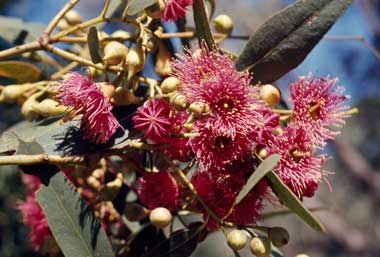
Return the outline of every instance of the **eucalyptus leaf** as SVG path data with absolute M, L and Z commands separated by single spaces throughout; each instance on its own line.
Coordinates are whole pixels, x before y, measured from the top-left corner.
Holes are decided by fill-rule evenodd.
M 301 218 L 314 229 L 318 231 L 325 232 L 325 228 L 312 214 L 308 209 L 304 207 L 302 203 L 298 198 L 281 180 L 272 170 L 266 176 L 270 182 L 269 184 L 273 191 L 282 203 Z
M 89 50 L 92 62 L 96 64 L 99 63 L 101 63 L 103 61 L 99 43 L 98 32 L 97 28 L 93 26 L 94 27 L 91 27 L 88 33 L 87 37 Z
M 278 79 L 300 64 L 314 47 L 322 38 L 352 2 L 352 0 L 298 0 L 293 4 L 272 16 L 252 35 L 236 62 L 236 66 L 238 70 L 243 70 L 247 69 L 253 73 L 254 82 L 269 83 Z
M 200 44 L 205 43 L 210 50 L 215 48 L 215 44 L 213 36 L 211 30 L 208 18 L 205 4 L 204 0 L 194 0 L 193 6 L 194 20 L 195 25 L 196 29 L 196 34 Z
M 244 198 L 254 187 L 262 178 L 276 166 L 278 162 L 281 158 L 281 156 L 277 154 L 276 154 L 269 156 L 264 160 L 263 161 L 252 174 L 249 178 L 246 184 L 239 193 L 236 198 L 234 204 L 235 205 L 239 204 Z
M 126 5 L 127 10 L 127 14 L 131 16 L 135 15 L 139 12 L 152 5 L 158 1 L 159 0 L 129 0 L 127 6 Z
M 34 65 L 30 63 L 19 61 L 3 61 L 1 62 L 0 63 L 0 77 L 15 79 L 17 83 L 35 82 L 36 81 L 41 77 L 41 72 L 39 68 Z
M 62 172 L 56 172 L 53 176 L 45 178 L 44 183 L 36 193 L 37 199 L 46 217 L 50 229 L 57 243 L 66 257 L 114 257 L 111 245 L 102 226 L 94 214 L 89 208 L 80 194 Z

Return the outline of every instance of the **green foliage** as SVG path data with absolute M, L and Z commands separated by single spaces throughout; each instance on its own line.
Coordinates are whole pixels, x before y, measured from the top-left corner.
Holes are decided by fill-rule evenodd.
M 102 56 L 99 41 L 98 34 L 98 30 L 95 28 L 97 27 L 91 27 L 87 36 L 87 40 L 90 54 L 92 62 L 96 64 L 102 62 Z
M 250 39 L 240 55 L 236 61 L 236 66 L 238 70 L 242 70 L 247 69 L 253 73 L 254 82 L 270 83 L 278 79 L 299 65 L 322 38 L 352 2 L 352 0 L 299 0 L 294 4 L 277 13 L 264 23 Z
M 141 11 L 157 2 L 157 0 L 129 0 L 127 6 L 126 5 L 127 10 L 127 14 L 132 16 L 137 14 L 137 13 Z

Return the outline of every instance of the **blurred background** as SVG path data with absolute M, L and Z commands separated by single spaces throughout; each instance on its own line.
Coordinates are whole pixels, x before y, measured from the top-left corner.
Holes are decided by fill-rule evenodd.
M 345 87 L 347 93 L 351 95 L 349 105 L 359 107 L 360 113 L 349 120 L 335 143 L 328 145 L 328 153 L 335 158 L 328 161 L 326 169 L 335 173 L 327 178 L 334 189 L 331 193 L 326 183 L 322 183 L 314 199 L 304 199 L 307 207 L 322 207 L 328 209 L 316 213 L 328 230 L 328 234 L 320 234 L 312 230 L 295 216 L 291 215 L 274 218 L 263 222 L 268 225 L 281 225 L 289 230 L 291 237 L 290 243 L 282 249 L 286 256 L 293 256 L 302 252 L 312 257 L 333 256 L 341 257 L 350 256 L 380 257 L 380 70 L 380 57 L 377 49 L 380 49 L 380 0 L 356 0 L 330 31 L 326 39 L 322 40 L 302 64 L 278 82 L 286 100 L 288 96 L 288 86 L 300 76 L 312 73 L 319 76 L 339 77 L 339 84 Z M 23 192 L 18 171 L 13 167 L 0 167 L 0 257 L 41 256 L 32 251 L 26 240 L 28 230 L 20 224 L 21 218 L 19 214 L 15 215 L 15 205 L 18 199 L 23 199 Z M 216 14 L 226 13 L 233 18 L 235 26 L 234 35 L 251 35 L 266 18 L 294 1 L 280 0 L 217 0 Z M 46 24 L 67 1 L 63 0 L 0 0 L 0 15 L 18 17 L 26 21 Z M 193 255 L 199 257 L 222 257 L 233 256 L 220 233 L 215 233 L 205 242 L 201 244 Z M 0 104 L 0 132 L 21 119 L 18 108 L 12 105 Z M 76 9 L 86 18 L 91 18 L 98 13 L 104 1 L 81 0 Z M 238 54 L 246 43 L 241 40 L 227 40 L 221 46 Z M 247 252 L 241 256 L 252 256 Z

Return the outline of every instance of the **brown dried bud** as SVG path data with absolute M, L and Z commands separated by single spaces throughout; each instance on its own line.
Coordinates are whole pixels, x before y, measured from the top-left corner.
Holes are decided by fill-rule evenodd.
M 187 109 L 188 104 L 186 96 L 178 92 L 175 92 L 171 94 L 170 99 L 170 103 L 173 107 L 174 108 L 179 111 L 183 111 Z
M 67 21 L 69 24 L 74 25 L 82 23 L 83 20 L 81 16 L 77 11 L 73 10 L 69 10 L 65 15 L 64 17 Z
M 108 64 L 115 65 L 122 63 L 125 59 L 127 55 L 129 50 L 128 47 L 121 43 L 117 41 L 110 41 L 104 48 L 104 55 L 103 60 L 107 62 Z
M 252 253 L 256 255 L 258 257 L 268 257 L 271 253 L 271 244 L 268 238 L 262 237 L 255 237 L 251 240 L 250 244 L 250 248 Z
M 163 93 L 168 94 L 166 93 L 170 93 L 178 89 L 180 84 L 180 80 L 176 77 L 169 77 L 165 79 L 164 79 L 161 84 L 160 87 Z
M 227 242 L 231 249 L 232 249 L 235 251 L 242 250 L 240 249 L 244 248 L 247 242 L 247 236 L 245 232 L 241 230 L 234 230 L 227 234 Z
M 215 31 L 222 34 L 229 35 L 230 35 L 233 29 L 234 25 L 232 19 L 227 15 L 223 14 L 218 16 L 213 20 L 213 22 Z
M 148 16 L 154 19 L 159 19 L 162 15 L 165 9 L 165 4 L 163 0 L 158 0 L 156 3 L 146 8 L 145 10 Z
M 139 221 L 145 218 L 149 215 L 149 210 L 148 210 L 144 207 L 138 204 L 134 203 L 129 203 L 131 204 L 127 204 L 127 206 L 125 210 L 125 215 L 128 220 L 132 222 Z
M 289 241 L 289 234 L 287 230 L 281 227 L 270 227 L 268 231 L 268 236 L 274 246 L 279 247 L 280 247 L 287 244 Z
M 260 98 L 264 101 L 270 106 L 275 106 L 280 103 L 281 98 L 281 94 L 280 90 L 276 87 L 270 84 L 268 84 L 260 86 Z
M 169 210 L 165 208 L 161 207 L 159 207 L 154 209 L 153 209 L 150 214 L 149 217 L 152 224 L 154 226 L 161 229 L 169 225 L 172 220 L 172 216 Z

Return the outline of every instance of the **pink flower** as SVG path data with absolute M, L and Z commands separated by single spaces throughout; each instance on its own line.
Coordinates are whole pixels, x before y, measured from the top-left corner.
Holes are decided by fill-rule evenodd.
M 68 78 L 64 79 L 57 88 L 58 92 L 57 97 L 60 103 L 66 106 L 72 107 L 76 115 L 82 114 L 81 122 L 84 132 L 84 139 L 87 139 L 96 143 L 106 143 L 116 131 L 121 126 L 111 112 L 112 110 L 112 106 L 107 98 L 103 94 L 96 84 L 92 82 L 89 77 L 76 73 L 71 73 Z
M 163 20 L 168 21 L 175 21 L 180 18 L 185 17 L 188 6 L 192 5 L 193 0 L 164 0 L 165 6 L 165 8 L 163 16 Z
M 343 95 L 344 90 L 341 86 L 335 89 L 331 89 L 336 83 L 338 79 L 320 78 L 314 78 L 310 76 L 301 78 L 299 81 L 290 86 L 291 100 L 294 105 L 293 117 L 289 126 L 301 126 L 310 132 L 310 134 L 317 145 L 324 146 L 325 144 L 325 140 L 332 139 L 340 132 L 331 130 L 329 127 L 334 126 L 339 127 L 345 123 L 344 119 L 350 116 L 347 112 L 348 107 L 341 105 L 350 97 L 346 95 Z
M 43 212 L 33 193 L 29 193 L 25 201 L 20 201 L 17 205 L 17 209 L 22 213 L 23 219 L 23 223 L 29 227 L 30 229 L 29 239 L 35 250 L 39 250 L 45 241 L 51 239 L 52 237 L 47 221 Z
M 312 197 L 317 188 L 320 181 L 326 173 L 322 168 L 326 158 L 324 155 L 316 155 L 313 139 L 308 136 L 311 134 L 302 127 L 297 128 L 287 127 L 283 130 L 283 134 L 274 139 L 269 145 L 267 149 L 269 154 L 281 154 L 281 159 L 274 170 L 281 178 L 286 185 L 300 198 L 304 196 L 308 197 Z
M 246 182 L 246 173 L 241 170 L 233 170 L 235 171 L 221 172 L 198 171 L 194 174 L 191 180 L 201 198 L 203 199 L 206 204 L 215 214 L 218 218 L 222 218 L 229 214 L 227 219 L 225 220 L 231 222 L 237 225 L 251 224 L 255 224 L 256 220 L 261 217 L 262 199 L 267 193 L 267 189 L 268 187 L 265 182 L 261 182 L 237 205 L 233 209 L 230 213 L 229 212 L 232 207 L 237 195 Z M 218 227 L 217 223 L 211 217 L 207 226 L 210 229 L 217 229 Z M 208 214 L 198 202 L 197 206 L 201 209 L 204 214 L 204 219 L 207 219 Z
M 255 141 L 257 145 L 266 144 L 268 140 L 270 140 L 273 138 L 274 134 L 273 135 L 274 130 L 280 126 L 280 118 L 278 114 L 273 113 L 270 109 L 265 106 L 259 106 L 262 108 L 258 108 L 255 112 L 255 118 L 253 124 L 253 128 L 252 128 L 254 132 Z
M 175 209 L 178 203 L 178 199 L 179 191 L 177 183 L 167 170 L 155 173 L 151 172 L 149 173 L 145 173 L 138 181 L 136 187 L 137 193 L 142 202 L 150 209 L 153 209 L 159 207 L 164 207 L 170 209 Z
M 40 188 L 41 184 L 41 183 L 40 179 L 36 176 L 23 173 L 21 176 L 21 179 L 23 183 L 29 191 L 35 192 L 36 191 Z
M 161 139 L 167 136 L 170 130 L 171 123 L 170 112 L 171 109 L 169 104 L 165 100 L 161 99 L 152 99 L 145 102 L 143 106 L 139 107 L 133 119 L 134 123 L 135 123 L 134 127 L 139 130 L 145 131 L 145 137 L 156 141 Z

